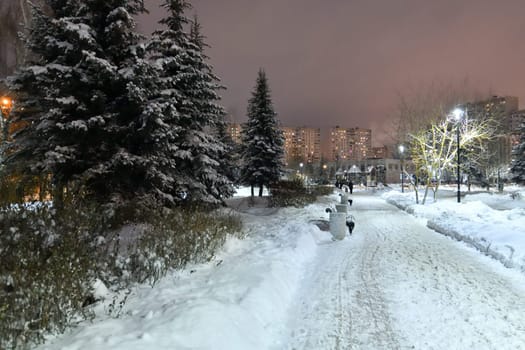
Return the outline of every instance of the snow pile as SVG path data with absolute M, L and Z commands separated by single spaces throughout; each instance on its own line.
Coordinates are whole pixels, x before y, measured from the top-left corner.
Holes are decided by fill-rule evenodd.
M 525 272 L 525 202 L 522 195 L 517 198 L 508 194 L 488 193 L 467 194 L 459 204 L 452 190 L 445 190 L 443 196 L 436 201 L 422 205 L 415 204 L 415 197 L 414 192 L 410 191 L 403 193 L 391 191 L 384 194 L 383 198 L 417 217 L 427 220 L 427 226 L 441 233 L 467 243 L 483 253 L 501 261 L 506 267 L 515 267 Z
M 396 329 L 408 339 L 400 341 L 421 348 L 442 348 L 442 344 L 452 344 L 451 348 L 475 348 L 467 343 L 477 344 L 476 332 L 480 317 L 484 319 L 498 310 L 519 324 L 523 309 L 514 301 L 510 304 L 478 306 L 473 309 L 457 308 L 467 298 L 484 299 L 480 305 L 499 299 L 480 291 L 473 291 L 470 274 L 484 275 L 470 260 L 464 263 L 466 255 L 481 258 L 471 249 L 460 250 L 461 264 L 452 266 L 455 273 L 448 274 L 443 266 L 450 248 L 445 239 L 413 223 L 385 204 L 380 196 L 397 205 L 403 205 L 422 221 L 449 235 L 481 245 L 483 252 L 497 253 L 523 269 L 525 235 L 523 231 L 525 217 L 524 202 L 502 195 L 467 195 L 459 205 L 452 191 L 444 192 L 437 202 L 424 205 L 415 205 L 413 192 L 357 192 L 352 209 L 359 221 L 354 235 L 334 243 L 329 232 L 322 231 L 310 222 L 328 219 L 324 209 L 340 201 L 337 194 L 321 198 L 319 202 L 305 208 L 265 209 L 263 197 L 251 204 L 244 197 L 231 200 L 246 224 L 247 235 L 245 239 L 230 238 L 215 259 L 205 264 L 193 265 L 184 270 L 170 273 L 152 288 L 147 285 L 138 286 L 126 296 L 107 296 L 105 304 L 99 304 L 94 322 L 87 322 L 39 347 L 38 350 L 123 349 L 225 349 L 232 350 L 289 348 L 287 341 L 299 343 L 318 332 L 328 345 L 343 339 L 348 343 L 364 341 L 379 312 L 391 304 Z M 497 316 L 498 324 L 492 322 L 486 329 L 496 329 L 489 336 L 504 339 L 507 333 L 500 334 L 506 324 Z M 124 297 L 128 299 L 115 318 L 104 313 Z M 351 322 L 341 327 L 341 338 L 332 338 L 338 328 L 334 321 Z M 97 286 L 97 295 L 107 295 L 108 291 L 102 284 Z M 443 296 L 451 293 L 449 289 L 463 296 L 444 300 Z M 290 335 L 290 318 L 300 326 Z M 316 343 L 304 348 L 313 349 L 331 349 Z M 377 215 L 379 207 L 385 213 L 384 218 Z M 363 342 L 368 348 L 396 348 L 392 347 L 375 347 Z M 360 315 L 369 313 L 369 318 L 359 319 Z M 499 264 L 494 263 L 499 268 L 513 273 Z M 353 338 L 348 338 L 345 332 L 351 332 Z M 522 339 L 513 335 L 513 341 Z M 515 283 L 522 285 L 521 278 Z
M 108 317 L 105 312 L 111 303 L 111 298 L 106 299 L 106 305 L 99 305 L 95 323 L 80 328 L 40 346 L 39 349 L 157 349 L 263 349 L 272 347 L 281 337 L 289 308 L 305 271 L 304 266 L 316 256 L 319 244 L 332 241 L 330 233 L 322 231 L 308 221 L 324 216 L 325 204 L 317 203 L 302 209 L 288 208 L 266 213 L 256 207 L 240 207 L 249 234 L 245 239 L 229 238 L 215 260 L 205 264 L 191 266 L 183 271 L 174 272 L 161 280 L 154 288 L 144 285 L 132 291 L 117 318 Z M 97 288 L 104 295 L 106 291 L 102 285 Z

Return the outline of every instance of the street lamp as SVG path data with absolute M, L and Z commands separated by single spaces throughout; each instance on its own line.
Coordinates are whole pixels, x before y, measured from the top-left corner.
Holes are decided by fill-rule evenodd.
M 2 131 L 2 144 L 6 142 L 7 141 L 9 125 L 8 122 L 8 118 L 10 113 L 13 106 L 13 101 L 10 97 L 4 96 L 0 98 L 0 127 Z
M 457 202 L 459 203 L 461 202 L 460 185 L 460 123 L 464 113 L 463 109 L 457 108 L 452 112 L 452 114 L 456 122 L 456 127 L 457 155 Z
M 399 149 L 401 161 L 401 181 L 402 193 L 404 193 L 404 176 L 403 171 L 404 171 L 403 167 L 404 153 L 404 145 L 399 145 Z

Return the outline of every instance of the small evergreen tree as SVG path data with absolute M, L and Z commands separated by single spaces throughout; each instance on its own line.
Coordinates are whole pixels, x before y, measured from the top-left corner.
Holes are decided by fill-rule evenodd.
M 520 126 L 520 142 L 514 148 L 512 152 L 513 158 L 511 165 L 511 173 L 512 175 L 511 180 L 519 184 L 525 184 L 525 121 Z
M 264 70 L 260 69 L 258 74 L 256 85 L 248 104 L 247 112 L 248 120 L 243 128 L 242 139 L 243 147 L 242 156 L 243 162 L 241 170 L 241 182 L 251 187 L 251 193 L 254 197 L 254 187 L 259 186 L 259 196 L 262 196 L 263 190 L 263 186 L 267 186 L 279 180 L 283 167 L 284 143 L 284 139 L 276 118 L 276 114 L 274 111 L 267 79 Z

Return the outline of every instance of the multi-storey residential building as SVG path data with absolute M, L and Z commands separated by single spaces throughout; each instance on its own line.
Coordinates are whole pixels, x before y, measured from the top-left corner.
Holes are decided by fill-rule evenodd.
M 351 141 L 351 146 L 350 159 L 355 160 L 361 160 L 366 159 L 371 156 L 372 144 L 372 133 L 371 129 L 355 128 L 349 128 L 347 132 Z
M 371 153 L 372 146 L 371 131 L 370 129 L 354 128 L 341 128 L 338 125 L 330 130 L 330 161 L 360 160 L 368 158 Z
M 520 132 L 520 128 L 523 123 L 525 123 L 525 110 L 519 110 L 510 114 L 510 126 L 511 130 L 510 135 L 511 139 L 511 143 L 513 147 L 517 145 L 519 143 L 521 134 Z
M 241 137 L 242 125 L 238 123 L 228 123 L 227 126 L 227 130 L 228 134 L 235 143 L 241 143 Z
M 494 118 L 498 123 L 495 137 L 489 144 L 489 152 L 495 155 L 491 158 L 497 163 L 504 164 L 511 162 L 511 154 L 513 142 L 512 134 L 514 129 L 514 117 L 518 111 L 518 97 L 510 96 L 494 96 L 485 100 L 468 103 L 464 106 L 467 111 L 468 118 L 472 120 L 488 118 Z
M 303 157 L 307 163 L 316 163 L 320 162 L 321 158 L 321 133 L 320 128 L 312 128 L 302 127 L 297 129 L 298 135 L 298 143 L 302 152 Z
M 351 141 L 347 133 L 347 129 L 337 126 L 330 129 L 330 148 L 329 161 L 342 161 L 350 159 L 351 147 Z
M 298 159 L 298 152 L 297 148 L 295 144 L 295 136 L 296 132 L 295 128 L 291 127 L 282 127 L 281 129 L 283 133 L 284 141 L 284 147 L 285 161 L 288 165 L 290 163 L 294 160 Z
M 519 110 L 512 113 L 511 113 L 509 118 L 510 122 L 510 127 L 511 133 L 515 133 L 520 129 L 521 125 L 521 124 L 525 122 L 525 109 L 523 110 Z
M 373 147 L 372 146 L 371 151 L 368 157 L 370 159 L 382 159 L 389 158 L 390 154 L 389 156 L 388 148 L 386 146 L 383 146 L 379 147 Z
M 316 163 L 320 161 L 321 157 L 321 141 L 320 130 L 319 128 L 297 127 L 281 127 L 285 140 L 285 157 L 286 163 L 291 164 L 299 162 L 308 163 Z
M 484 100 L 467 103 L 465 106 L 466 107 L 469 118 L 474 119 L 480 119 L 489 117 L 494 118 L 499 122 L 498 128 L 500 132 L 507 133 L 512 131 L 512 124 L 511 115 L 518 111 L 518 97 L 512 96 L 492 96 L 491 98 Z

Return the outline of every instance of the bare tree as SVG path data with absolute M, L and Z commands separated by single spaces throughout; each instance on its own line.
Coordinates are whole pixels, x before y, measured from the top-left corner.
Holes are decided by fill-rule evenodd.
M 409 135 L 427 129 L 431 124 L 442 120 L 445 115 L 456 106 L 466 101 L 473 100 L 480 100 L 489 95 L 489 93 L 481 93 L 470 87 L 468 79 L 466 78 L 457 84 L 445 84 L 434 82 L 427 86 L 420 86 L 410 89 L 404 93 L 399 93 L 399 100 L 393 120 L 394 139 L 399 143 L 407 143 L 410 139 Z

